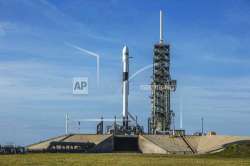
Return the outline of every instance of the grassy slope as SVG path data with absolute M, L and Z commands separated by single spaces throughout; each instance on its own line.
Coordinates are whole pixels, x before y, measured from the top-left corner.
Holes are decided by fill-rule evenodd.
M 214 155 L 220 156 L 229 157 L 242 157 L 240 158 L 246 157 L 250 157 L 250 142 L 241 142 L 243 143 L 238 143 L 232 144 L 226 147 L 225 150 L 220 152 Z
M 221 157 L 215 156 L 217 157 L 209 156 L 190 156 L 156 155 L 131 154 L 130 154 L 114 154 L 36 154 L 14 155 L 0 155 L 0 166 L 13 166 L 18 165 L 16 166 L 29 165 L 49 165 L 53 166 L 58 165 L 71 165 L 75 166 L 82 165 L 92 165 L 96 166 L 100 165 L 101 166 L 106 165 L 110 166 L 123 165 L 127 166 L 140 165 L 149 165 L 147 166 L 156 165 L 167 165 L 184 166 L 203 165 L 214 166 L 219 165 L 217 166 L 224 165 L 250 165 L 250 157 L 242 158 L 227 158 L 220 156 Z

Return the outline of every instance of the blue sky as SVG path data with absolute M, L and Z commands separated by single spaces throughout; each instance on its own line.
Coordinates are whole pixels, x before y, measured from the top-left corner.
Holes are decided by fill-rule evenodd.
M 115 115 L 120 116 L 122 107 L 121 99 L 121 51 L 124 44 L 128 45 L 132 58 L 130 65 L 131 74 L 143 67 L 152 63 L 153 44 L 157 43 L 159 39 L 159 9 L 165 11 L 164 24 L 165 41 L 171 44 L 171 66 L 172 78 L 177 80 L 177 90 L 172 96 L 172 107 L 176 114 L 176 126 L 180 128 L 180 112 L 183 112 L 183 127 L 190 133 L 200 130 L 200 118 L 205 117 L 205 131 L 214 130 L 221 134 L 248 135 L 250 122 L 250 51 L 249 47 L 250 39 L 250 2 L 246 0 L 212 0 L 208 1 L 192 0 L 177 1 L 173 0 L 145 1 L 133 1 L 109 0 L 103 1 L 81 0 L 68 1 L 60 0 L 0 0 L 0 120 L 0 143 L 15 143 L 23 145 L 35 142 L 45 138 L 64 134 L 64 117 L 67 112 L 71 118 L 94 118 L 102 116 L 109 118 Z M 140 85 L 149 84 L 152 73 L 150 69 L 143 72 L 132 80 L 130 85 L 129 110 L 132 114 L 137 115 L 141 124 L 145 126 L 151 109 L 149 97 L 150 92 L 141 90 Z M 72 77 L 89 77 L 89 96 L 72 96 Z M 94 52 L 100 54 L 100 87 L 96 87 L 96 62 L 94 58 L 77 50 L 64 43 L 70 43 Z M 81 132 L 90 132 L 95 130 L 95 123 L 83 123 Z M 77 132 L 76 125 L 72 123 L 72 132 Z

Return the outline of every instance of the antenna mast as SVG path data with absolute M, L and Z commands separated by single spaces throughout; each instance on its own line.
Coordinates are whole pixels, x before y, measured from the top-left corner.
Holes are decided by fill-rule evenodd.
M 160 11 L 160 44 L 164 43 L 163 42 L 163 13 L 161 9 Z

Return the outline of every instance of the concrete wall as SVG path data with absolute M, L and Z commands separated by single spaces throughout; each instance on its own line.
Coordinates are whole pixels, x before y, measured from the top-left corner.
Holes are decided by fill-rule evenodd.
M 29 151 L 41 151 L 46 150 L 52 141 L 59 141 L 67 137 L 69 135 L 62 135 L 64 136 L 60 136 L 48 139 L 34 144 L 28 145 L 27 148 Z
M 151 153 L 162 154 L 191 154 L 191 150 L 187 145 L 182 139 L 181 137 L 173 137 L 157 135 L 139 135 L 138 138 L 138 142 L 139 150 L 143 153 L 148 153 L 153 154 Z M 87 135 L 81 134 L 74 134 L 70 135 L 65 135 L 53 138 L 34 144 L 27 146 L 28 151 L 42 151 L 46 150 L 52 141 L 73 142 L 92 142 L 96 144 L 96 145 L 92 152 L 102 153 L 113 152 L 113 139 L 112 135 L 95 135 L 85 134 Z M 223 149 L 226 144 L 247 140 L 250 141 L 250 137 L 228 136 L 213 135 L 211 136 L 185 136 L 186 140 L 198 154 L 210 153 L 219 150 Z
M 46 151 L 52 141 L 71 142 L 88 142 L 95 143 L 96 145 L 96 152 L 106 152 L 104 151 L 111 152 L 112 150 L 112 139 L 111 135 L 104 135 L 86 134 L 68 134 L 70 135 L 65 135 L 48 139 L 31 145 L 28 145 L 27 148 L 30 151 L 37 152 Z
M 216 135 L 213 135 L 209 136 L 186 136 L 188 142 L 194 147 L 195 147 L 198 154 L 202 154 L 209 153 L 214 151 L 223 150 L 224 146 L 224 145 L 229 144 L 236 142 L 248 140 L 250 141 L 250 137 L 234 136 L 228 136 Z
M 95 146 L 92 152 L 101 153 L 111 153 L 113 150 L 113 140 L 112 136 L 110 136 L 103 141 L 96 145 L 96 148 Z
M 143 137 L 160 147 L 168 152 L 172 154 L 192 154 L 192 152 L 188 145 L 183 139 L 182 137 L 175 137 L 167 135 L 143 135 Z
M 140 135 L 138 138 L 139 139 L 138 141 L 139 149 L 142 153 L 151 154 L 155 153 L 158 154 L 168 154 L 168 152 L 162 148 L 152 142 L 144 137 Z

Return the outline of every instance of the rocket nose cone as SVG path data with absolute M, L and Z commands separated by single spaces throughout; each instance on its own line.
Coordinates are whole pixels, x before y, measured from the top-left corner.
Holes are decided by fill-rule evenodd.
M 128 47 L 125 45 L 123 48 L 123 54 L 128 55 L 129 51 Z

